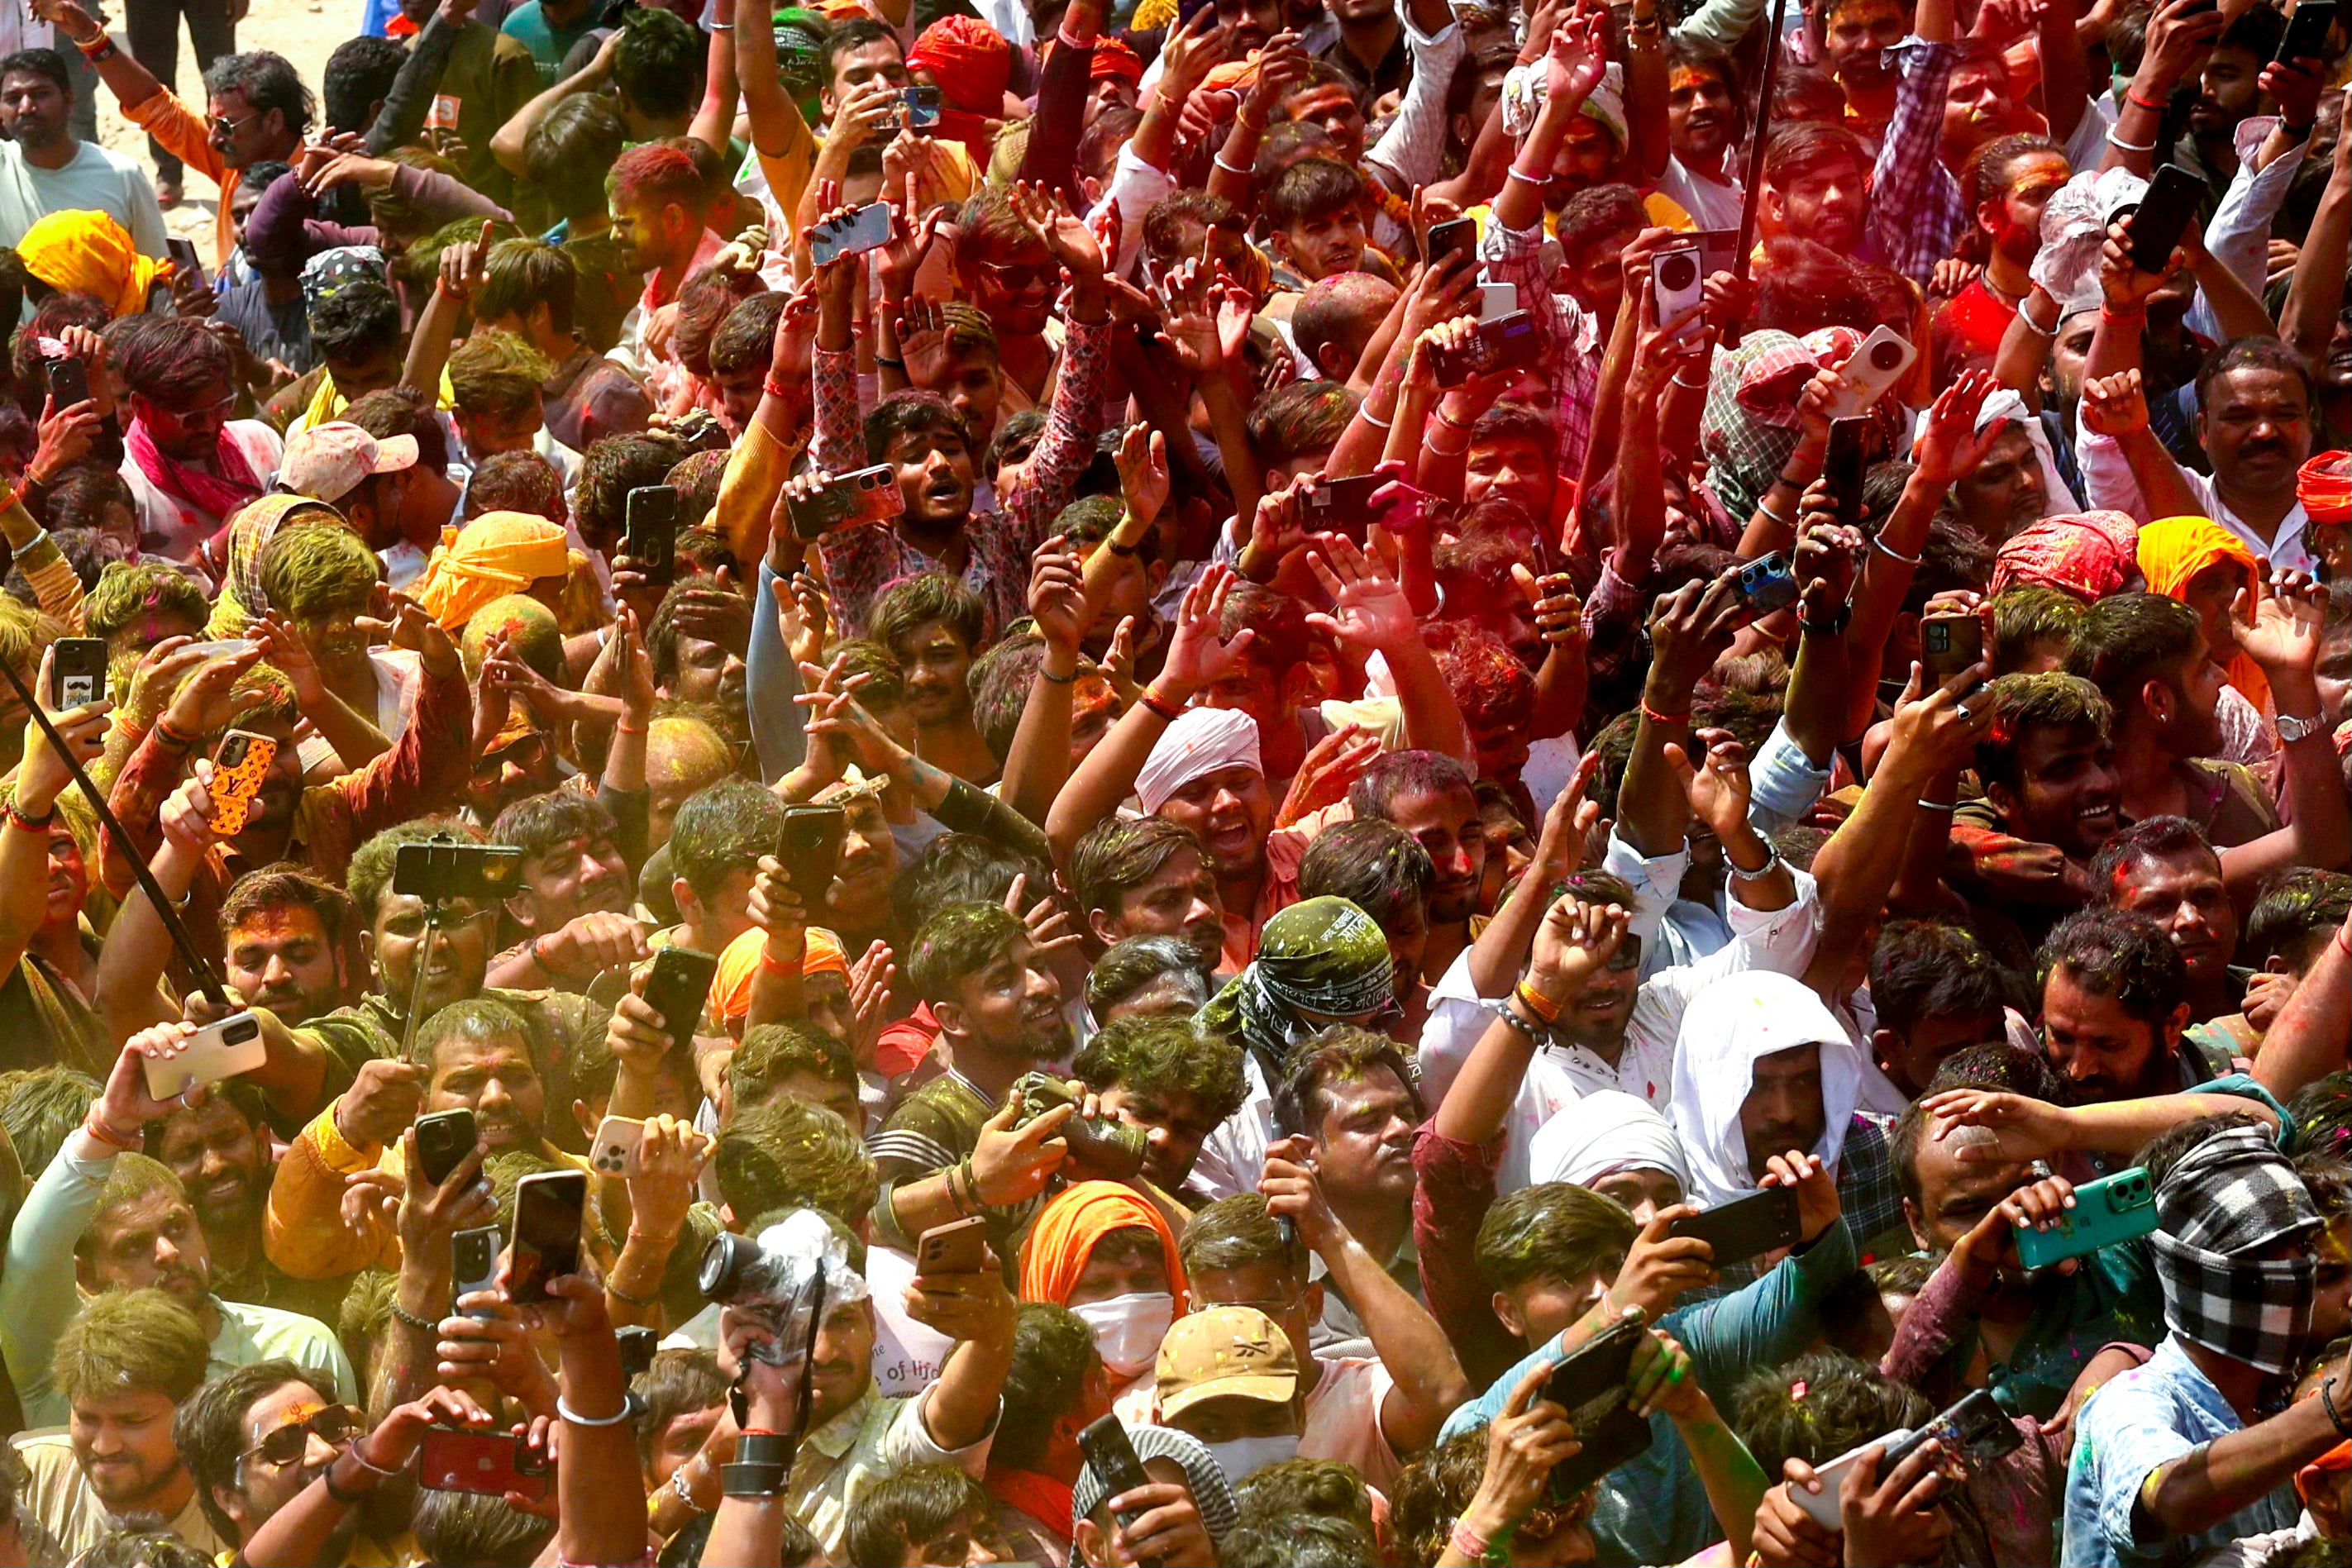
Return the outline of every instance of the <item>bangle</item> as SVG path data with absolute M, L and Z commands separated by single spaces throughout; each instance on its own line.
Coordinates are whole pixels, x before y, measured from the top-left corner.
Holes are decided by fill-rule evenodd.
M 2127 87 L 2126 94 L 2126 102 L 2153 113 L 2161 115 L 2168 111 L 2169 103 L 2159 101 L 2151 101 L 2142 98 Z
M 791 389 L 778 384 L 771 376 L 763 381 L 762 391 L 765 395 L 781 399 L 790 399 L 793 394 Z
M 1114 537 L 1107 537 L 1104 541 L 1105 547 L 1116 557 L 1123 559 L 1133 559 L 1139 554 L 1140 544 L 1121 545 Z
M 1523 1014 L 1510 998 L 1495 1005 L 1494 1011 L 1497 1020 L 1525 1035 L 1531 1040 L 1538 1040 L 1542 1033 L 1541 1026 L 1534 1019 Z
M 185 736 L 175 729 L 166 716 L 157 719 L 151 732 L 152 737 L 168 749 L 184 753 L 192 749 L 195 744 L 195 737 Z
M 118 708 L 114 714 L 113 727 L 117 732 L 135 744 L 143 739 L 147 732 L 132 719 L 127 708 Z
M 1706 391 L 1709 383 L 1703 380 L 1696 382 L 1685 381 L 1678 370 L 1670 379 L 1676 385 L 1691 390 Z
M 625 717 L 615 721 L 615 728 L 618 733 L 635 735 L 646 735 L 648 730 L 648 723 L 631 723 Z
M 6 821 L 8 824 L 28 833 L 44 834 L 48 831 L 57 815 L 57 808 L 53 800 L 49 810 L 38 818 L 28 817 L 11 803 L 5 809 Z
M 1726 864 L 1732 878 L 1746 883 L 1759 881 L 1769 876 L 1782 864 L 1782 859 L 1778 850 L 1768 841 L 1765 845 L 1768 852 L 1768 858 L 1764 864 L 1752 871 L 1743 869 L 1726 853 Z
M 2289 124 L 2282 119 L 2277 129 L 2297 140 L 2309 136 L 2316 122 L 2297 126 Z
M 404 1472 L 402 1470 L 386 1469 L 374 1465 L 367 1458 L 362 1449 L 362 1444 L 354 1442 L 348 1451 L 362 1469 L 381 1478 L 387 1479 L 394 1479 Z
M 772 974 L 793 976 L 802 976 L 804 972 L 803 965 L 798 962 L 787 963 L 773 956 L 763 943 L 761 951 L 761 964 L 763 970 Z
M 545 959 L 540 946 L 548 935 L 542 933 L 532 937 L 528 946 L 529 956 L 532 963 L 543 973 L 552 977 L 558 973 L 554 966 Z
M 1937 802 L 1923 797 L 1916 800 L 1916 805 L 1920 809 L 1933 812 L 1947 813 L 1955 811 L 1958 804 L 1957 800 L 1948 802 Z
M 1643 717 L 1652 723 L 1663 725 L 1679 725 L 1687 723 L 1691 716 L 1690 712 L 1686 710 L 1678 714 L 1662 712 L 1652 707 L 1644 698 L 1639 705 L 1639 711 Z
M 1461 422 L 1452 416 L 1446 405 L 1441 403 L 1435 413 L 1438 422 L 1454 430 L 1463 433 L 1466 435 L 1472 433 L 1474 426 Z
M 142 1140 L 136 1136 L 126 1138 L 106 1124 L 100 1114 L 99 1106 L 94 1103 L 86 1114 L 82 1126 L 83 1131 L 100 1142 L 122 1151 L 135 1151 L 141 1147 Z
M 1515 179 L 1539 188 L 1546 183 L 1543 178 L 1524 172 L 1514 164 L 1507 170 L 1507 180 Z
M 1835 612 L 1826 622 L 1817 622 L 1807 619 L 1800 608 L 1799 623 L 1801 635 L 1834 637 L 1842 634 L 1852 622 L 1852 606 L 1849 602 L 1840 604 Z
M 572 1408 L 560 1394 L 557 1400 L 557 1412 L 560 1417 L 567 1423 L 586 1427 L 609 1427 L 621 1425 L 630 1420 L 635 1413 L 635 1401 L 633 1396 L 625 1397 L 622 1407 L 613 1415 L 602 1418 L 586 1416 Z
M 2352 1438 L 2352 1427 L 2347 1427 L 2346 1420 L 2335 1404 L 2332 1395 L 2334 1377 L 2324 1380 L 2321 1390 L 2324 1406 L 2332 1424 L 2339 1435 Z
M 366 1498 L 373 1489 L 370 1486 L 363 1486 L 352 1490 L 347 1491 L 338 1486 L 331 1464 L 320 1478 L 331 1500 L 347 1508 L 356 1505 Z
M 1050 684 L 1065 685 L 1073 684 L 1077 677 L 1079 672 L 1075 666 L 1069 674 L 1055 676 L 1041 660 L 1038 669 L 1039 675 Z
M 1769 503 L 1769 490 L 1757 502 L 1757 509 L 1771 520 L 1784 527 L 1795 528 L 1794 519 L 1773 509 Z
M 605 1291 L 619 1301 L 642 1310 L 651 1310 L 660 1304 L 659 1296 L 641 1297 L 622 1290 L 608 1277 L 604 1283 Z M 594 1422 L 583 1422 L 583 1425 L 601 1425 Z
M 2157 143 L 2139 144 L 2125 141 L 2110 130 L 2104 138 L 2110 146 L 2128 153 L 2153 153 L 2157 149 Z
M 1461 455 L 1466 452 L 1468 444 L 1467 439 L 1459 446 L 1444 446 L 1438 444 L 1433 438 L 1424 437 L 1425 450 L 1431 455 L 1450 458 Z
M 2063 320 L 2063 307 L 2058 310 L 2053 322 L 2047 329 L 2033 321 L 2026 307 L 2030 300 L 2021 300 L 2018 309 L 2019 316 L 2024 322 L 2029 331 L 2039 337 L 2054 338 Z
M 391 1304 L 392 1314 L 399 1322 L 423 1333 L 437 1336 L 439 1331 L 436 1323 L 405 1309 L 395 1299 Z
M 906 363 L 903 358 L 887 356 L 877 352 L 873 357 L 875 364 L 887 366 L 903 371 L 906 368 Z
M 709 26 L 709 30 L 715 32 L 733 32 L 735 24 L 713 21 Z
M 1898 563 L 1916 568 L 1921 564 L 1921 555 L 1905 556 L 1897 552 L 1885 543 L 1882 535 L 1874 535 L 1871 540 L 1871 547 Z
M 1357 417 L 1372 425 L 1384 431 L 1392 429 L 1392 420 L 1381 417 L 1371 413 L 1369 402 L 1359 406 Z
M 1544 998 L 1531 989 L 1523 977 L 1515 986 L 1514 996 L 1517 1000 L 1537 1018 L 1547 1024 L 1556 1021 L 1561 1008 L 1560 1003 Z
M 1156 684 L 1152 686 L 1147 686 L 1139 691 L 1137 700 L 1141 706 L 1168 723 L 1174 724 L 1181 716 L 1181 709 L 1170 702 L 1157 691 Z
M 2120 308 L 2114 308 L 2103 301 L 2099 308 L 2102 322 L 2111 321 L 2120 325 L 2144 321 L 2147 314 L 2145 303 L 2141 302 Z
M 1479 1533 L 1465 1520 L 1457 1519 L 1453 1527 L 1449 1539 L 1449 1545 L 1458 1553 L 1475 1563 L 1483 1563 L 1491 1548 L 1486 1538 Z
M 76 43 L 76 47 L 90 63 L 95 64 L 113 58 L 119 52 L 110 35 L 101 32 L 96 43 Z
M 1222 150 L 1212 160 L 1215 166 L 1240 176 L 1247 178 L 1252 176 L 1253 170 L 1236 164 L 1227 160 Z

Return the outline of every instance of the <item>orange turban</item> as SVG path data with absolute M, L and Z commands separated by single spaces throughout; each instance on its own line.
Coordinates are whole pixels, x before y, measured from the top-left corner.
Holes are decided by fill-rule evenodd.
M 766 932 L 756 925 L 741 933 L 722 951 L 710 991 L 709 1009 L 713 1021 L 730 1031 L 748 1017 L 753 984 L 764 956 Z M 846 980 L 850 967 L 839 938 L 828 929 L 812 926 L 806 928 L 803 973 L 804 978 L 825 971 L 837 972 Z
M 1139 86 L 1143 71 L 1143 63 L 1133 48 L 1122 40 L 1115 37 L 1103 37 L 1097 41 L 1090 64 L 1090 80 L 1097 81 L 1117 78 Z
M 416 588 L 416 599 L 445 630 L 458 634 L 475 612 L 507 594 L 526 593 L 540 579 L 566 579 L 571 569 L 564 528 L 546 518 L 515 511 L 493 511 L 477 517 L 436 549 Z
M 2149 591 L 2185 602 L 2189 582 L 2210 568 L 2227 563 L 2240 568 L 2249 592 L 2259 591 L 2260 570 L 2249 548 L 2233 534 L 2210 519 L 2200 517 L 2174 517 L 2155 521 L 2137 530 L 2137 559 Z M 2269 706 L 2269 687 L 2258 664 L 2242 652 L 2234 652 L 2226 665 L 2229 682 L 2259 708 Z
M 92 295 L 118 319 L 146 310 L 148 292 L 164 264 L 139 253 L 128 232 L 112 216 L 100 211 L 54 211 L 36 221 L 17 244 L 16 250 L 30 275 L 58 290 Z
M 2311 524 L 2337 525 L 2352 522 L 2352 453 L 2335 451 L 2314 455 L 2298 471 L 2297 494 Z
M 1095 1248 L 1112 1231 L 1129 1228 L 1149 1228 L 1159 1238 L 1177 1316 L 1184 1315 L 1188 1292 L 1174 1236 L 1159 1210 L 1126 1184 L 1100 1180 L 1077 1183 L 1055 1197 L 1038 1213 L 1022 1249 L 1020 1295 L 1022 1300 L 1066 1305 Z
M 974 16 L 957 15 L 941 17 L 926 27 L 905 56 L 908 69 L 927 71 L 950 108 L 972 114 L 1000 119 L 1012 66 L 1013 48 L 1004 36 Z

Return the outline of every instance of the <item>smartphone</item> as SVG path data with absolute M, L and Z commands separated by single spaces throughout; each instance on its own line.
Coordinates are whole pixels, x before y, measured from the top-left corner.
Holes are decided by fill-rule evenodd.
M 719 962 L 716 956 L 690 949 L 669 947 L 656 953 L 642 996 L 660 1015 L 676 1046 L 688 1047 L 703 1018 L 709 988 Z
M 2158 1228 L 2151 1184 L 2146 1167 L 2132 1167 L 2074 1188 L 2076 1204 L 2053 1229 L 2022 1228 L 2012 1233 L 2020 1260 L 2028 1269 L 2038 1269 L 2150 1234 Z
M 838 805 L 803 805 L 787 807 L 776 855 L 788 883 L 809 921 L 815 922 L 823 915 L 846 831 L 845 810 Z
M 1359 475 L 1334 478 L 1321 478 L 1301 509 L 1302 526 L 1311 532 L 1334 532 L 1343 534 L 1358 544 L 1363 544 L 1372 512 L 1371 497 L 1390 482 L 1380 475 Z
M 457 1231 L 452 1238 L 452 1312 L 457 1312 L 456 1302 L 467 1294 L 495 1290 L 503 1238 L 500 1230 L 496 1225 Z M 485 1320 L 494 1315 L 478 1309 L 465 1314 Z
M 1653 1434 L 1648 1420 L 1633 1413 L 1629 1401 L 1628 1379 L 1633 1353 L 1646 1331 L 1639 1322 L 1621 1321 L 1592 1339 L 1553 1368 L 1544 1396 L 1563 1407 L 1582 1445 L 1580 1452 L 1553 1469 L 1549 1494 L 1558 1499 L 1572 1498 L 1611 1470 L 1650 1448 Z
M 2290 18 L 2274 60 L 2287 63 L 2305 57 L 2325 62 L 2328 58 L 2327 43 L 2334 24 L 2336 7 L 2333 0 L 2300 0 Z
M 462 101 L 460 96 L 437 92 L 433 97 L 424 128 L 427 131 L 455 131 L 457 128 Z
M 1916 349 L 1891 327 L 1882 326 L 1874 330 L 1839 369 L 1845 384 L 1840 395 L 1832 401 L 1829 411 L 1832 419 L 1856 417 L 1866 413 L 1905 374 L 1916 360 Z
M 1904 1460 L 1921 1444 L 1931 1439 L 1940 1442 L 1948 1460 L 1970 1470 L 2017 1449 L 2023 1439 L 2017 1427 L 1989 1389 L 1974 1389 L 1899 1444 L 1890 1447 L 1881 1465 L 1882 1476 Z
M 252 809 L 278 751 L 278 743 L 270 737 L 234 728 L 225 736 L 214 758 L 215 770 L 209 790 L 212 803 L 211 821 L 216 832 L 232 837 L 242 831 L 249 821 Z
M 787 507 L 796 538 L 812 542 L 838 528 L 862 523 L 879 522 L 902 514 L 905 500 L 897 482 L 895 467 L 887 463 L 844 474 L 809 497 L 790 500 Z
M 1777 550 L 1740 567 L 1738 589 L 1742 599 L 1759 618 L 1796 603 L 1800 589 L 1788 556 Z
M 100 700 L 106 693 L 108 645 L 103 638 L 67 637 L 54 642 L 49 701 L 51 708 L 59 712 Z
M 193 643 L 184 651 L 208 658 L 233 657 L 257 651 L 260 645 L 257 640 L 241 638 L 216 640 Z
M 79 357 L 67 356 L 49 360 L 45 362 L 45 372 L 49 393 L 56 411 L 60 412 L 92 398 L 86 366 Z
M 1653 256 L 1652 267 L 1656 320 L 1663 328 L 1704 302 L 1701 254 L 1696 245 L 1664 249 Z
M 1433 378 L 1439 386 L 1459 386 L 1474 374 L 1495 373 L 1532 363 L 1540 350 L 1532 316 L 1523 308 L 1480 324 L 1475 332 L 1456 348 L 1435 347 L 1430 355 Z
M 582 1224 L 587 1196 L 587 1175 L 577 1170 L 537 1174 L 524 1177 L 516 1185 L 514 1237 L 510 1246 L 508 1284 L 509 1299 L 518 1303 L 547 1301 L 546 1281 L 555 1277 L 577 1272 L 580 1266 Z
M 659 1344 L 659 1335 L 654 1328 L 642 1325 L 629 1325 L 614 1329 L 614 1335 L 625 1377 L 632 1381 L 650 1368 Z
M 206 1026 L 189 1038 L 180 1053 L 167 1060 L 148 1059 L 142 1064 L 149 1092 L 157 1102 L 175 1099 L 194 1086 L 208 1084 L 257 1070 L 268 1061 L 268 1051 L 258 1022 L 250 1011 L 241 1011 Z
M 1401 532 L 1414 527 L 1431 515 L 1437 499 L 1432 494 L 1402 480 L 1392 480 L 1375 490 L 1367 503 L 1369 521 L 1379 524 L 1393 532 Z
M 1702 276 L 1707 277 L 1718 272 L 1736 272 L 1736 260 L 1739 248 L 1740 233 L 1737 228 L 1696 230 L 1678 235 L 1678 239 L 1695 245 L 1699 253 Z
M 200 287 L 207 286 L 205 273 L 199 260 L 195 246 L 192 240 L 182 237 L 167 238 L 167 254 L 178 275 L 190 277 Z
M 415 1124 L 419 1175 L 436 1188 L 446 1183 L 456 1168 L 478 1145 L 479 1134 L 473 1111 L 462 1107 L 421 1116 Z
M 1863 486 L 1870 446 L 1874 433 L 1872 420 L 1855 417 L 1833 420 L 1824 460 L 1823 475 L 1835 506 L 1835 520 L 1843 526 L 1860 529 L 1864 518 Z
M 1125 1428 L 1115 1415 L 1105 1415 L 1080 1431 L 1076 1440 L 1085 1460 L 1106 1485 L 1105 1498 L 1118 1497 L 1150 1483 Z M 1143 1511 L 1127 1510 L 1114 1514 L 1115 1522 L 1123 1527 L 1132 1524 Z
M 625 1176 L 629 1156 L 644 1137 L 645 1124 L 642 1120 L 607 1114 L 598 1125 L 590 1155 L 590 1167 L 598 1173 L 618 1177 Z
M 1507 282 L 1482 282 L 1477 285 L 1479 296 L 1477 319 L 1482 323 L 1508 315 L 1518 308 L 1517 290 L 1515 285 Z
M 2131 263 L 2136 269 L 2149 274 L 2161 274 L 2196 211 L 2206 186 L 2198 176 L 2176 164 L 2168 163 L 2158 169 L 2137 207 L 2125 219 Z
M 426 1489 L 501 1497 L 511 1491 L 537 1500 L 546 1497 L 553 1479 L 548 1466 L 532 1466 L 523 1437 L 514 1433 L 433 1427 L 424 1432 L 417 1454 L 418 1484 Z
M 914 85 L 903 89 L 902 129 L 918 131 L 935 129 L 940 125 L 941 114 L 941 89 L 936 86 Z
M 918 1239 L 917 1273 L 922 1275 L 976 1273 L 985 1266 L 987 1243 L 985 1216 L 975 1216 L 924 1231 Z
M 1911 1428 L 1901 1427 L 1861 1444 L 1815 1469 L 1822 1490 L 1817 1494 L 1792 1484 L 1788 1488 L 1790 1497 L 1810 1518 L 1825 1528 L 1835 1531 L 1843 1528 L 1840 1491 L 1843 1479 L 1865 1451 L 1874 1447 L 1886 1449 L 1876 1472 L 1882 1480 L 1889 1471 L 1893 1454 L 1899 1447 L 1907 1454 L 1909 1441 L 1916 1436 Z
M 1946 685 L 1982 661 L 1982 622 L 1975 613 L 1951 613 L 1924 618 L 1920 623 L 1920 643 L 1924 682 L 1930 692 Z
M 1426 234 L 1425 246 L 1428 266 L 1434 268 L 1457 250 L 1475 256 L 1478 236 L 1478 226 L 1475 220 L 1466 217 L 1450 220 L 1433 225 Z
M 890 237 L 890 218 L 888 204 L 877 202 L 861 207 L 852 214 L 819 224 L 812 234 L 812 254 L 814 264 L 821 265 L 845 256 L 862 254 L 885 245 Z
M 675 547 L 678 517 L 679 494 L 668 485 L 634 487 L 626 495 L 624 552 L 631 556 L 649 586 L 668 587 L 675 580 Z
M 1776 1249 L 1794 1246 L 1801 1239 L 1797 1194 L 1791 1186 L 1770 1187 L 1674 1222 L 1669 1236 L 1697 1238 L 1710 1243 L 1713 1265 L 1719 1269 Z

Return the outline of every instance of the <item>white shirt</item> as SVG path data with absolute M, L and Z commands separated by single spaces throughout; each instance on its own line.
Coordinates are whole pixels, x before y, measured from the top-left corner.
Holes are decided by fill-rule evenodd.
M 1740 185 L 1736 180 L 1719 179 L 1691 170 L 1672 155 L 1658 183 L 1657 190 L 1689 214 L 1699 229 L 1736 229 L 1739 225 L 1743 204 Z
M 2313 571 L 2316 559 L 2305 538 L 2308 517 L 2300 501 L 2284 515 L 2269 541 L 2231 510 L 2220 496 L 2214 479 L 2177 465 L 2182 480 L 2198 503 L 2195 515 L 2206 516 L 2237 537 L 2257 559 L 2267 559 L 2274 570 Z M 2124 511 L 2144 523 L 2153 520 L 2118 443 L 2113 437 L 2088 431 L 2077 414 L 2077 454 L 2090 507 Z
M 49 213 L 70 211 L 103 212 L 121 225 L 141 254 L 159 258 L 165 255 L 166 234 L 152 185 L 136 162 L 92 142 L 77 142 L 74 158 L 59 170 L 45 169 L 28 162 L 17 142 L 0 142 L 0 246 L 15 247 L 37 220 Z
M 1274 1138 L 1273 1098 L 1254 1053 L 1244 1051 L 1245 1096 L 1242 1105 L 1204 1140 L 1186 1186 L 1207 1195 L 1212 1200 L 1256 1191 L 1264 1171 L 1267 1149 Z

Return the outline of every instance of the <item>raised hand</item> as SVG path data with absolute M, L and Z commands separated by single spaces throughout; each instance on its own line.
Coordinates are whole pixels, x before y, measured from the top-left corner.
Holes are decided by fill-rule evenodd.
M 1380 737 L 1351 723 L 1331 731 L 1309 747 L 1274 819 L 1275 827 L 1287 827 L 1342 800 L 1365 767 L 1383 751 Z
M 900 198 L 891 204 L 891 236 L 880 249 L 877 267 L 885 301 L 903 300 L 908 297 L 915 277 L 932 248 L 949 210 L 941 206 L 919 216 L 919 177 L 910 172 L 905 175 Z
M 1711 729 L 1697 732 L 1693 738 L 1705 747 L 1703 765 L 1694 763 L 1685 744 L 1670 742 L 1664 747 L 1664 759 L 1688 798 L 1694 816 L 1720 840 L 1738 833 L 1747 825 L 1750 795 L 1748 760 L 1745 747 L 1729 730 Z
M 1221 630 L 1223 607 L 1236 579 L 1230 568 L 1215 563 L 1205 570 L 1185 593 L 1169 644 L 1160 681 L 1170 701 L 1181 702 L 1221 677 L 1255 637 L 1255 629 L 1244 628 L 1226 639 Z
M 1563 1406 L 1541 1396 L 1554 1364 L 1545 1361 L 1529 1369 L 1515 1385 L 1500 1414 L 1489 1424 L 1486 1458 L 1477 1490 L 1460 1521 L 1484 1540 L 1507 1540 L 1548 1492 L 1553 1469 L 1580 1452 L 1581 1445 Z
M 1074 657 L 1092 623 L 1083 588 L 1083 559 L 1067 547 L 1065 536 L 1057 535 L 1043 542 L 1032 555 L 1032 574 L 1026 602 L 1036 629 L 1049 646 Z
M 1390 652 L 1418 641 L 1418 625 L 1404 591 L 1384 570 L 1343 535 L 1324 536 L 1308 559 L 1317 578 L 1333 601 L 1333 613 L 1311 612 L 1306 617 L 1310 626 L 1328 632 L 1342 642 L 1365 649 Z
M 1125 432 L 1115 457 L 1125 506 L 1139 525 L 1148 525 L 1157 518 L 1168 500 L 1171 487 L 1164 434 L 1139 422 Z
M 1912 456 L 1925 481 L 1946 486 L 1970 474 L 1981 464 L 1994 441 L 2008 429 L 2007 419 L 1997 419 L 1980 432 L 1976 427 L 1984 400 L 2000 387 L 1997 379 L 1986 371 L 1966 371 L 1938 395 L 1925 420 Z
M 1049 254 L 1068 273 L 1073 286 L 1081 289 L 1099 288 L 1107 268 L 1103 253 L 1095 234 L 1071 210 L 1065 196 L 1024 182 L 1017 182 L 1005 192 L 1015 213 Z
M 36 453 L 26 469 L 26 479 L 44 483 L 88 455 L 101 422 L 94 397 L 72 404 L 62 410 L 57 408 L 53 398 L 45 398 Z
M 1559 101 L 1571 108 L 1580 105 L 1602 81 L 1609 62 L 1605 15 L 1597 9 L 1590 14 L 1580 14 L 1562 18 L 1553 33 L 1546 58 L 1547 101 Z
M 2111 225 L 2101 253 L 2099 278 L 2106 308 L 2121 315 L 2135 312 L 2189 262 L 2189 238 L 2173 249 L 2163 267 L 2156 272 L 2141 271 L 2132 260 L 2128 217 Z
M 2149 413 L 2142 390 L 2141 371 L 2135 367 L 2106 377 L 2087 379 L 2082 388 L 2081 411 L 2085 430 L 2118 439 L 2149 428 Z
M 1611 963 L 1628 936 L 1629 912 L 1613 903 L 1605 905 L 1581 901 L 1571 894 L 1559 898 L 1547 912 L 1534 936 L 1527 988 L 1556 1007 L 1562 1006 Z
M 1514 562 L 1511 569 L 1514 582 L 1529 604 L 1538 631 L 1548 644 L 1580 643 L 1587 639 L 1581 618 L 1581 602 L 1567 573 L 1552 573 L 1538 577 L 1524 564 Z
M 2328 601 L 2328 589 L 2301 573 L 2289 571 L 2273 583 L 2259 584 L 2257 593 L 2241 588 L 2233 599 L 2231 613 L 2239 648 L 2267 673 L 2284 671 L 2309 674 L 2315 670 L 2323 641 Z
M 492 246 L 495 223 L 485 218 L 478 239 L 455 242 L 444 249 L 439 258 L 439 287 L 460 305 L 470 301 L 477 290 L 487 282 L 487 258 Z
M 394 1141 L 413 1123 L 422 1107 L 426 1085 L 425 1069 L 414 1064 L 384 1059 L 373 1059 L 362 1064 L 352 1084 L 334 1107 L 334 1124 L 338 1134 L 354 1150 L 376 1149 Z
M 916 294 L 904 298 L 895 327 L 901 355 L 905 361 L 910 384 L 935 391 L 945 380 L 948 363 L 946 316 L 939 301 Z

